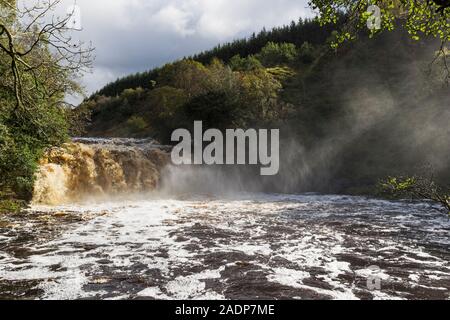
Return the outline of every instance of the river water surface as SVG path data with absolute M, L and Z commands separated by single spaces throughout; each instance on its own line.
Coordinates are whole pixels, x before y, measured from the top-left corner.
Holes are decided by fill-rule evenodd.
M 428 203 L 391 202 L 359 197 L 314 195 L 243 194 L 233 198 L 190 197 L 174 199 L 146 199 L 59 206 L 34 206 L 25 214 L 0 216 L 0 298 L 41 299 L 393 299 L 450 299 L 450 222 L 447 216 L 434 210 Z

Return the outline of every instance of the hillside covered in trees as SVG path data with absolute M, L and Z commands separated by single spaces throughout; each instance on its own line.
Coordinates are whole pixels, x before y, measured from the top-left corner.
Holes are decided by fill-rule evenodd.
M 205 126 L 219 129 L 232 128 L 267 127 L 280 128 L 283 142 L 281 172 L 275 180 L 267 181 L 271 188 L 280 191 L 307 191 L 373 193 L 379 181 L 387 176 L 417 173 L 424 170 L 433 171 L 444 185 L 450 178 L 450 136 L 448 126 L 450 119 L 450 89 L 443 83 L 444 69 L 437 63 L 431 64 L 439 44 L 428 40 L 414 41 L 401 29 L 371 39 L 362 33 L 360 41 L 342 44 L 336 51 L 329 48 L 334 32 L 311 21 L 303 21 L 217 47 L 209 51 L 164 66 L 158 69 L 121 79 L 107 86 L 82 104 L 78 109 L 92 111 L 92 121 L 87 135 L 115 137 L 154 137 L 168 144 L 171 132 L 177 128 L 191 128 L 194 120 L 203 120 Z
M 331 32 L 337 26 L 321 26 L 315 21 L 307 19 L 299 19 L 299 21 L 280 27 L 268 31 L 264 29 L 261 32 L 252 34 L 249 38 L 238 39 L 229 43 L 221 44 L 210 50 L 194 55 L 191 59 L 207 65 L 213 58 L 219 59 L 226 63 L 234 56 L 239 55 L 244 57 L 256 54 L 269 42 L 282 43 L 291 43 L 299 47 L 306 42 L 315 45 L 320 45 L 326 42 Z M 107 85 L 94 94 L 93 96 L 98 95 L 113 96 L 121 94 L 126 89 L 140 87 L 146 89 L 151 89 L 153 81 L 156 81 L 160 68 L 146 71 L 121 78 Z

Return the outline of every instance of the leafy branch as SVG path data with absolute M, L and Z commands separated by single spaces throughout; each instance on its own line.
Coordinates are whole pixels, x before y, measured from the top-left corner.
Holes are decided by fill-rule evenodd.
M 416 176 L 412 177 L 390 177 L 381 183 L 382 190 L 397 197 L 411 197 L 415 199 L 426 200 L 430 200 L 441 205 L 443 210 L 445 210 L 450 216 L 450 190 L 445 191 L 434 181 L 432 177 L 428 178 Z
M 0 51 L 9 61 L 9 68 L 3 71 L 0 83 L 3 89 L 8 89 L 15 98 L 16 110 L 32 110 L 37 104 L 37 97 L 45 100 L 57 98 L 62 105 L 64 95 L 68 93 L 77 93 L 81 90 L 74 80 L 83 72 L 91 70 L 93 58 L 93 47 L 80 41 L 74 41 L 70 33 L 72 29 L 67 25 L 72 16 L 70 14 L 61 19 L 52 14 L 62 0 L 51 0 L 37 1 L 30 7 L 17 8 L 8 0 L 0 0 L 1 13 L 0 18 Z
M 439 59 L 443 59 L 443 66 L 446 72 L 445 80 L 447 84 L 450 79 L 450 71 L 447 60 L 448 54 L 446 54 L 445 48 L 450 39 L 450 0 L 310 0 L 309 5 L 318 15 L 318 20 L 322 25 L 329 24 L 337 24 L 340 18 L 344 13 L 344 19 L 341 30 L 337 34 L 332 46 L 336 48 L 345 41 L 357 38 L 358 30 L 365 29 L 369 20 L 374 18 L 373 14 L 368 11 L 369 5 L 376 5 L 380 10 L 380 24 L 379 28 L 367 28 L 370 37 L 383 31 L 393 31 L 397 25 L 397 22 L 405 28 L 413 40 L 419 40 L 422 35 L 439 39 L 442 44 L 433 62 Z

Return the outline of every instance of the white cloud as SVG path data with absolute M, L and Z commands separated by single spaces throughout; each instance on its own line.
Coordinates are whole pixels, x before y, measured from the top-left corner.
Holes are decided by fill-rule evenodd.
M 189 24 L 193 16 L 191 12 L 184 10 L 173 5 L 169 5 L 164 7 L 154 16 L 154 20 L 152 22 L 153 26 L 157 27 L 159 26 L 163 28 L 165 27 L 169 27 L 169 30 L 173 30 L 177 34 L 184 36 L 191 35 L 195 34 L 196 30 L 194 28 L 190 28 Z

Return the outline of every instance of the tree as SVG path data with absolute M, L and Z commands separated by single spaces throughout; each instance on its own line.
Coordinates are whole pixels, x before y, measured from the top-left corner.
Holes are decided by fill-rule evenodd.
M 176 88 L 185 90 L 190 97 L 205 93 L 207 84 L 207 68 L 200 63 L 193 60 L 185 59 L 164 66 L 159 73 L 157 83 L 163 86 L 168 85 Z
M 128 119 L 126 123 L 129 131 L 129 133 L 133 134 L 135 133 L 139 133 L 143 130 L 147 128 L 148 126 L 147 122 L 141 117 L 136 115 L 133 115 Z
M 406 196 L 421 200 L 429 200 L 441 205 L 442 209 L 446 211 L 450 216 L 450 189 L 446 192 L 436 183 L 432 177 L 425 178 L 422 176 L 416 176 L 412 177 L 390 177 L 380 184 L 383 190 L 395 196 Z
M 307 64 L 313 62 L 315 57 L 315 51 L 313 46 L 308 42 L 304 42 L 300 48 L 299 53 L 300 58 L 302 62 Z
M 391 30 L 395 28 L 395 21 L 397 18 L 401 19 L 402 24 L 408 31 L 413 39 L 418 39 L 420 34 L 438 37 L 443 41 L 448 41 L 450 38 L 449 21 L 450 17 L 450 1 L 446 0 L 375 0 L 367 2 L 366 1 L 344 0 L 310 0 L 309 5 L 319 13 L 319 21 L 323 24 L 332 23 L 336 23 L 344 12 L 346 21 L 344 31 L 345 33 L 341 34 L 341 40 L 355 36 L 354 32 L 359 28 L 366 26 L 369 20 L 376 18 L 377 12 L 368 10 L 369 5 L 376 5 L 380 10 L 380 28 L 370 28 L 371 33 L 376 33 L 382 30 Z
M 265 67 L 270 67 L 278 65 L 288 64 L 292 62 L 297 58 L 298 54 L 297 49 L 295 45 L 291 43 L 280 43 L 268 42 L 257 56 L 257 57 L 262 63 Z
M 218 91 L 209 91 L 208 93 L 194 98 L 187 103 L 184 107 L 184 111 L 188 120 L 188 126 L 192 127 L 193 121 L 201 119 L 205 128 L 216 128 L 222 130 L 233 127 L 241 127 L 245 125 L 243 122 L 244 119 L 241 113 L 243 110 L 242 106 L 238 104 L 238 101 L 228 94 Z
M 249 71 L 261 68 L 263 68 L 263 67 L 260 61 L 253 55 L 243 58 L 239 55 L 236 55 L 231 58 L 229 65 L 233 71 Z
M 33 184 L 33 177 L 37 162 L 46 147 L 64 142 L 67 137 L 69 128 L 70 112 L 64 99 L 66 94 L 82 92 L 76 81 L 80 73 L 88 69 L 91 65 L 92 48 L 80 42 L 74 43 L 70 34 L 71 30 L 68 24 L 70 15 L 60 19 L 51 19 L 50 16 L 61 0 L 40 1 L 31 7 L 17 8 L 14 0 L 0 0 L 0 78 L 0 149 L 2 153 L 0 159 L 0 189 L 9 188 L 22 198 L 30 198 Z
M 80 88 L 74 80 L 91 66 L 93 48 L 81 42 L 74 42 L 70 34 L 71 28 L 68 24 L 70 20 L 70 15 L 60 19 L 48 21 L 50 15 L 62 1 L 60 0 L 48 0 L 40 1 L 33 6 L 20 9 L 14 8 L 14 2 L 10 0 L 0 0 L 0 4 L 4 16 L 0 21 L 0 52 L 9 68 L 4 71 L 1 84 L 3 89 L 11 92 L 14 97 L 16 110 L 32 109 L 41 100 L 51 100 L 59 104 L 63 103 L 62 95 L 80 92 Z
M 247 125 L 251 125 L 253 123 L 266 124 L 274 120 L 278 119 L 281 112 L 280 107 L 282 107 L 278 96 L 282 88 L 282 84 L 270 73 L 264 69 L 258 69 L 250 72 L 239 73 L 239 103 L 241 110 L 241 115 L 243 119 L 245 119 Z
M 147 121 L 152 129 L 152 133 L 153 137 L 158 139 L 163 143 L 170 143 L 171 134 L 174 129 L 181 127 L 186 123 L 185 119 L 183 116 L 182 107 L 189 99 L 188 95 L 185 90 L 168 86 L 163 86 L 154 89 L 148 93 L 145 103 L 148 107 L 146 114 Z
M 450 0 L 373 0 L 368 2 L 359 0 L 310 0 L 309 4 L 318 14 L 318 19 L 322 25 L 340 23 L 342 19 L 342 12 L 345 16 L 343 26 L 332 43 L 332 47 L 336 47 L 341 43 L 347 40 L 356 38 L 359 29 L 367 29 L 372 36 L 384 30 L 393 30 L 398 24 L 404 27 L 408 32 L 413 40 L 419 40 L 422 35 L 434 37 L 440 39 L 441 45 L 436 57 L 445 60 L 444 64 L 447 71 L 447 81 L 450 77 L 450 73 L 446 61 L 448 55 L 445 50 L 445 45 L 450 39 Z

